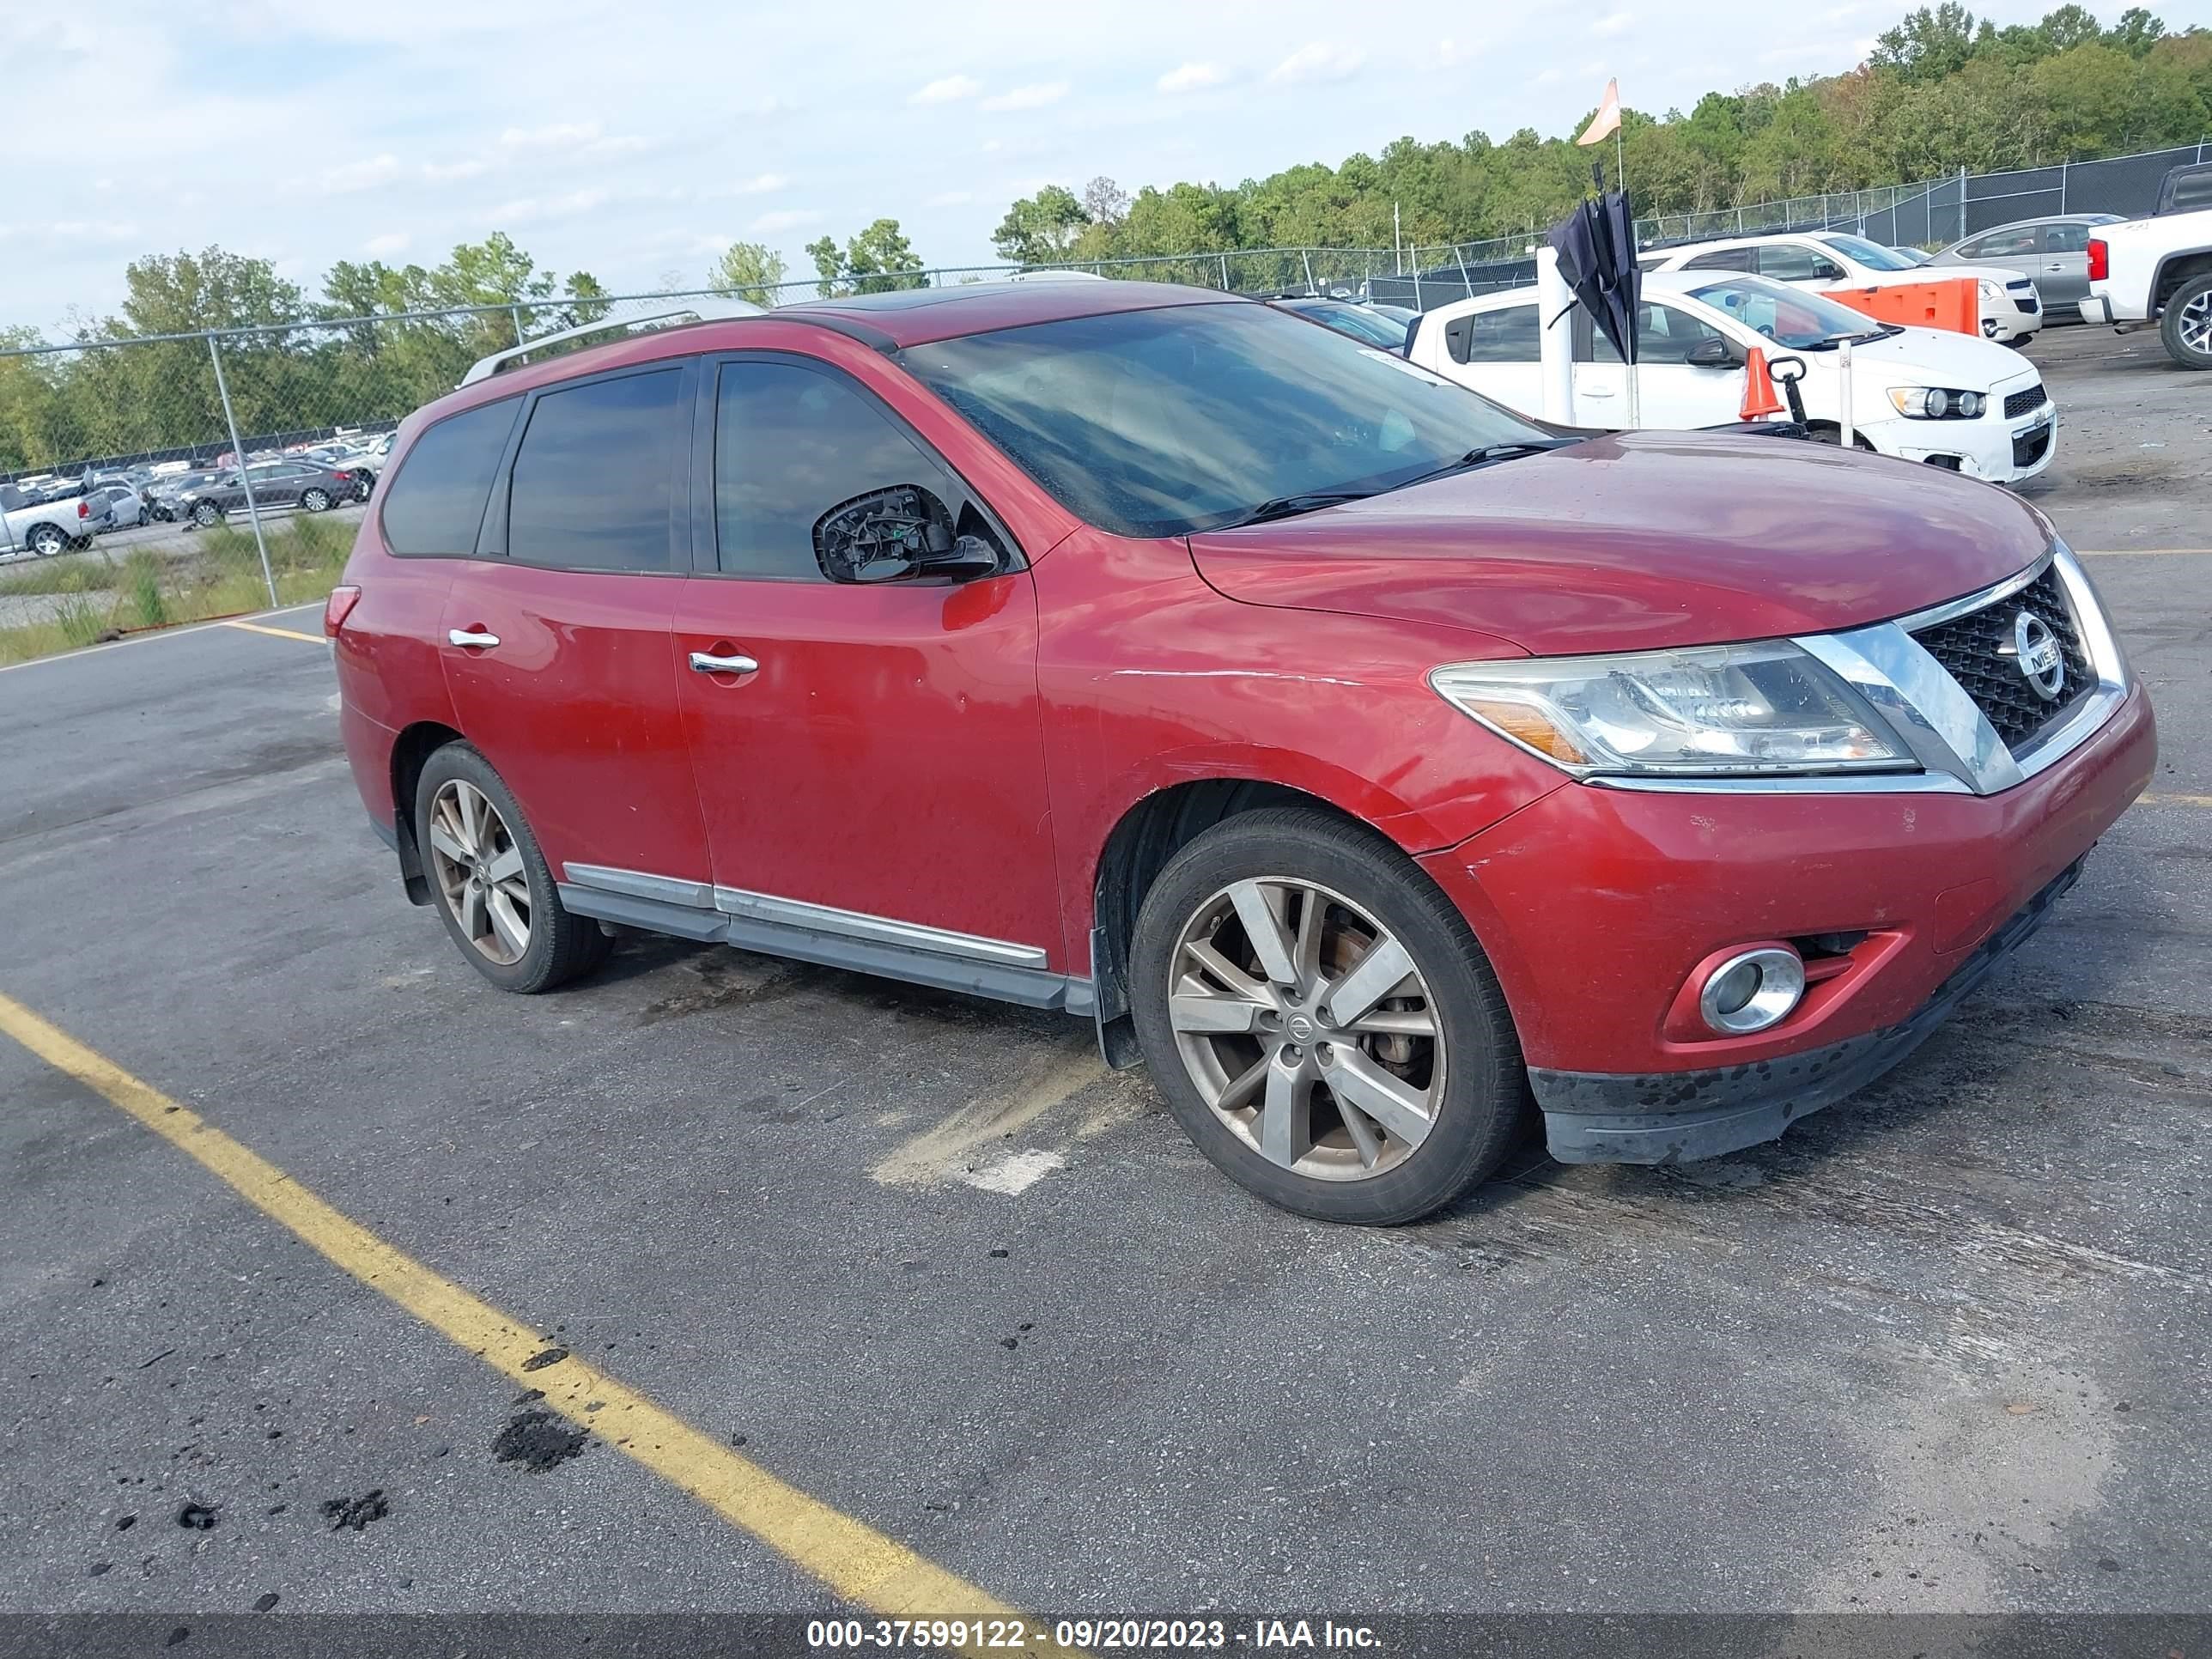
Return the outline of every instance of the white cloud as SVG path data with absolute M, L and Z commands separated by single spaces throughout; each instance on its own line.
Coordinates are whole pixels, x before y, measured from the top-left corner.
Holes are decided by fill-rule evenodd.
M 1445 38 L 1438 42 L 1430 64 L 1431 68 L 1451 68 L 1470 61 L 1476 56 L 1474 48 L 1462 44 L 1455 38 Z
M 500 148 L 511 153 L 568 153 L 586 155 L 604 155 L 634 153 L 648 148 L 647 140 L 635 135 L 606 135 L 599 121 L 581 123 L 558 123 L 532 128 L 509 127 L 503 130 L 498 140 Z
M 494 228 L 575 216 L 606 204 L 610 193 L 604 188 L 590 188 L 550 198 L 526 197 L 494 207 L 489 216 Z
M 954 190 L 936 194 L 926 199 L 924 205 L 932 208 L 943 208 L 966 204 L 974 199 L 972 192 L 963 190 Z
M 1172 94 L 1200 90 L 1222 85 L 1230 78 L 1227 72 L 1218 65 L 1209 62 L 1188 62 L 1160 76 L 1156 83 L 1157 92 Z
M 1620 33 L 1634 21 L 1634 15 L 1626 10 L 1616 10 L 1599 19 L 1589 27 L 1592 33 L 1600 37 L 1611 37 Z
M 787 175 L 773 173 L 763 173 L 738 182 L 731 186 L 731 192 L 738 195 L 772 193 L 786 188 L 791 181 Z
M 403 171 L 395 155 L 385 153 L 325 170 L 320 178 L 323 190 L 337 193 L 350 193 L 374 188 L 393 182 Z
M 1008 112 L 1041 108 L 1056 102 L 1066 95 L 1069 89 L 1068 82 L 1059 82 L 1022 86 L 981 100 L 981 109 L 991 112 Z
M 1281 62 L 1269 75 L 1270 81 L 1287 84 L 1308 84 L 1341 82 L 1358 73 L 1365 60 L 1363 52 L 1330 42 L 1317 41 L 1306 44 Z
M 411 236 L 404 231 L 380 234 L 371 238 L 363 246 L 363 252 L 374 258 L 381 258 L 396 255 L 404 252 L 411 241 Z
M 821 211 L 811 210 L 784 210 L 763 215 L 754 220 L 748 228 L 755 234 L 773 234 L 813 226 L 821 222 L 825 216 Z
M 981 90 L 981 82 L 966 75 L 955 75 L 928 82 L 910 95 L 908 101 L 915 105 L 931 105 L 958 101 L 973 97 Z
M 480 176 L 489 169 L 486 162 L 472 159 L 447 164 L 427 163 L 422 168 L 422 179 L 430 183 L 457 182 Z

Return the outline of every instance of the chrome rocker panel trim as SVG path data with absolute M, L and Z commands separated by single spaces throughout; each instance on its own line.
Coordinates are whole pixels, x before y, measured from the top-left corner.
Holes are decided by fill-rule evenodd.
M 567 864 L 557 890 L 564 906 L 577 915 L 692 939 L 716 943 L 1029 1006 L 1089 1014 L 1094 1006 L 1091 981 L 1049 972 L 1043 948 L 646 872 L 581 864 Z

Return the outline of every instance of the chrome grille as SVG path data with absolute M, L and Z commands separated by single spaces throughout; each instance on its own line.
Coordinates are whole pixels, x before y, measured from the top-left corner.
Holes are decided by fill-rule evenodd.
M 2096 685 L 2096 676 L 2081 642 L 2074 615 L 2053 570 L 2047 568 L 2025 589 L 1978 611 L 1917 631 L 1913 637 L 1966 691 L 2009 750 L 2016 750 Z M 2040 618 L 2053 632 L 2065 663 L 2064 684 L 2056 700 L 2045 700 L 2021 670 L 2014 647 L 2014 620 L 2024 610 Z
M 2005 399 L 2003 412 L 2006 420 L 2016 418 L 2042 406 L 2047 400 L 2045 388 L 2039 383 L 2008 395 Z

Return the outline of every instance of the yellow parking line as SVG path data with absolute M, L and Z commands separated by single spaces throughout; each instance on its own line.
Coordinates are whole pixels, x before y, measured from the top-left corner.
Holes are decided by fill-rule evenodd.
M 2137 797 L 2137 804 L 2151 805 L 2176 805 L 2201 808 L 2212 808 L 2212 795 L 2182 793 L 2146 793 Z
M 222 626 L 307 642 L 319 646 L 330 643 L 325 636 L 274 627 L 255 623 L 233 619 L 223 623 Z
M 8 997 L 0 994 L 0 1031 L 174 1145 L 338 1267 L 520 1384 L 544 1390 L 546 1404 L 666 1480 L 819 1579 L 845 1600 L 887 1616 L 1024 1620 L 1031 1644 L 1041 1644 L 1050 1631 L 897 1542 L 781 1480 L 607 1374 L 547 1343 L 533 1328 L 440 1276 L 343 1215 L 228 1134 Z
M 0 673 L 33 669 L 55 664 L 73 662 L 96 654 L 138 647 L 163 641 L 190 635 L 234 624 L 227 619 L 148 630 L 118 641 L 86 647 L 76 650 L 0 665 Z M 322 610 L 321 601 L 259 613 L 264 615 L 282 615 L 301 610 Z

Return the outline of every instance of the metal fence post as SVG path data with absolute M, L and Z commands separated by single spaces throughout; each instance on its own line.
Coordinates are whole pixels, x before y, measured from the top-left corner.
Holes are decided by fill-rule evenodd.
M 280 604 L 252 483 L 248 457 L 240 438 L 227 386 L 216 333 L 210 331 L 207 339 L 221 401 L 240 478 L 271 609 Z
M 1958 172 L 1959 203 L 1957 239 L 1963 239 L 1968 233 L 1966 221 L 1967 189 L 1967 172 L 1962 164 Z
M 1230 292 L 1231 287 L 1227 258 L 1225 251 L 1219 255 L 1220 284 L 1222 291 Z
M 2068 179 L 2069 161 L 2068 158 L 2062 158 L 2061 178 L 2061 200 L 2060 208 L 2062 215 L 2068 211 Z
M 519 305 L 511 305 L 509 308 L 515 336 L 515 344 L 519 347 L 527 343 L 521 319 L 520 308 Z

